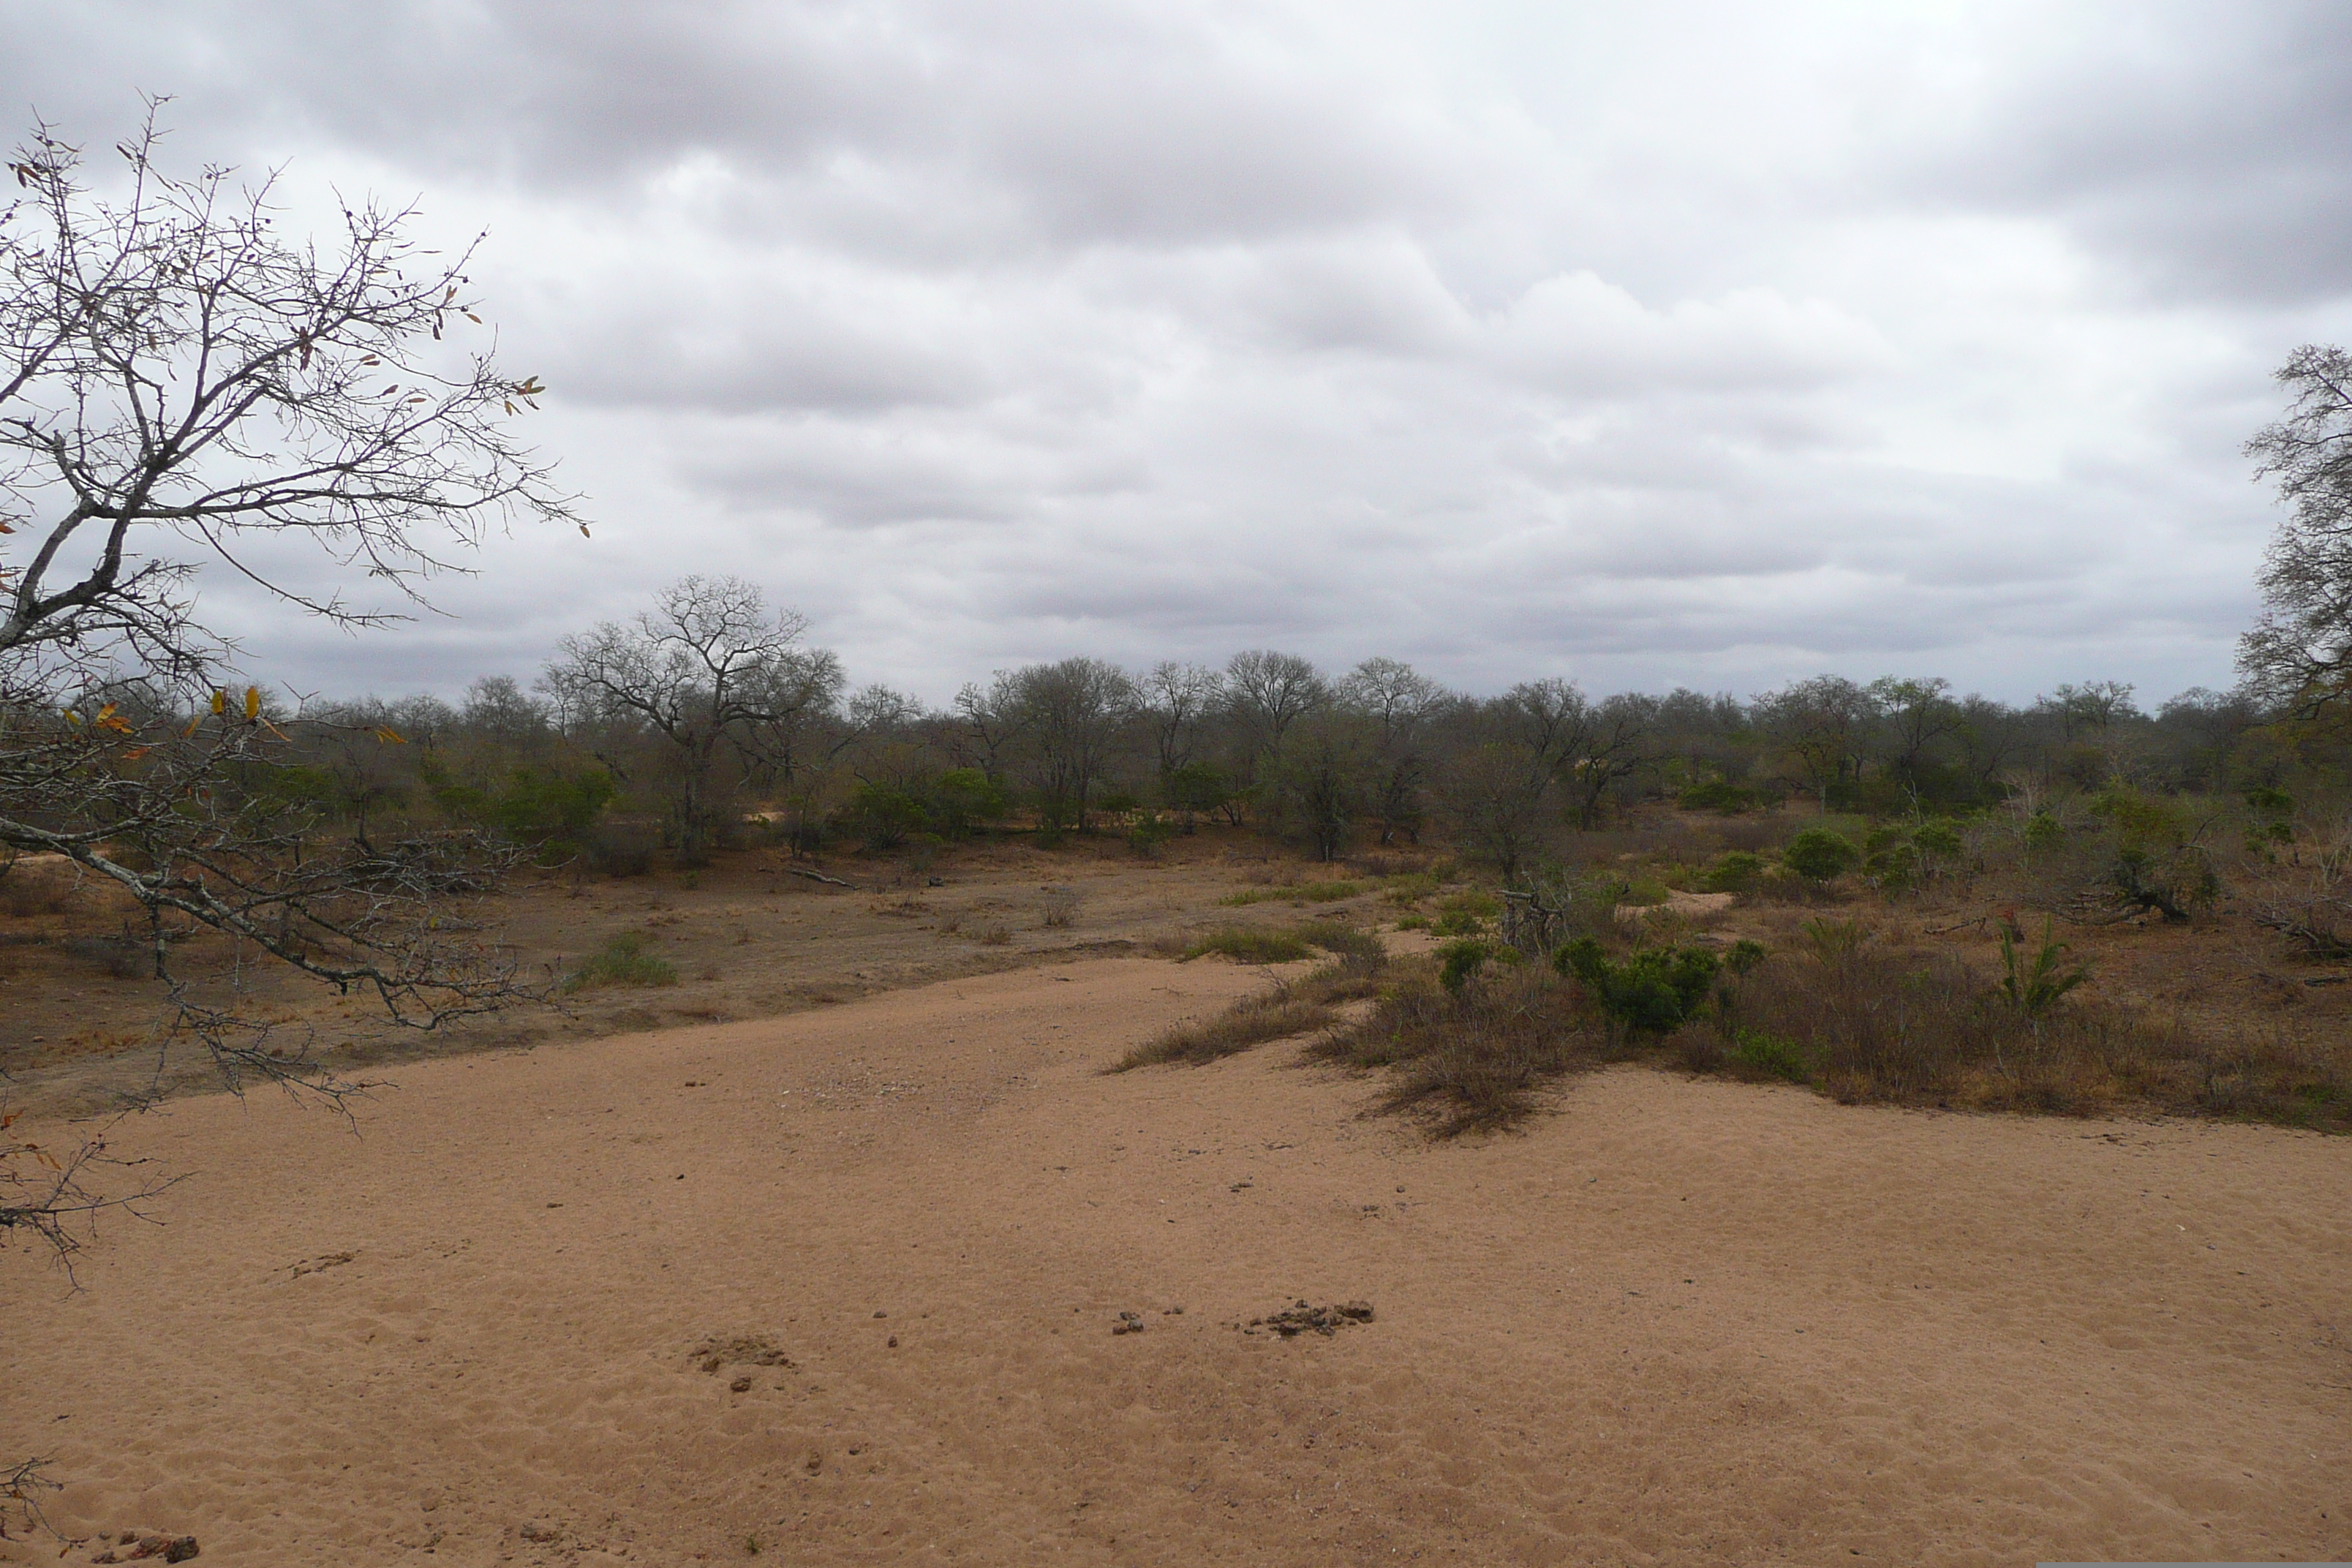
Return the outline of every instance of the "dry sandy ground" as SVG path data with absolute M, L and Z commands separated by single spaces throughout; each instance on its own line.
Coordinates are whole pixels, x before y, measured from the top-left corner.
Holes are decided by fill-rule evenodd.
M 2349 1557 L 2351 1143 L 2269 1129 L 1985 1119 L 1842 1108 L 1805 1093 L 1623 1070 L 1583 1082 L 1525 1136 L 1444 1147 L 1356 1113 L 1371 1090 L 1269 1048 L 1206 1069 L 1097 1070 L 1144 1033 L 1258 983 L 1228 966 L 1116 959 L 948 982 L 810 1014 L 406 1066 L 353 1134 L 276 1100 L 187 1099 L 124 1125 L 117 1147 L 193 1173 L 147 1226 L 117 1222 L 83 1261 L 78 1296 L 21 1247 L 0 1259 L 11 1321 L 0 1355 L 0 1450 L 54 1457 L 60 1527 L 194 1532 L 206 1563 L 730 1562 L 1076 1563 L 1403 1562 L 2021 1563 L 2050 1558 Z M 1287 1340 L 1234 1326 L 1298 1300 L 1372 1301 L 1372 1323 Z M 706 1373 L 702 1346 L 765 1338 L 787 1362 L 739 1346 Z M 57 1562 L 55 1542 L 0 1548 L 0 1561 Z

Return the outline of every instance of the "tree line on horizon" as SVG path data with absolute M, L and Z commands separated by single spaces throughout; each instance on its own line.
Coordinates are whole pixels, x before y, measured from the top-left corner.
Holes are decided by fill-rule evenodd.
M 1083 656 L 996 671 L 940 710 L 881 684 L 851 689 L 837 656 L 808 644 L 804 621 L 740 579 L 690 576 L 662 591 L 643 614 L 566 638 L 530 689 L 508 676 L 478 679 L 458 704 L 423 695 L 268 712 L 292 745 L 258 786 L 296 795 L 355 829 L 426 816 L 489 827 L 554 856 L 582 853 L 614 870 L 642 866 L 657 850 L 690 866 L 751 832 L 809 854 L 830 847 L 887 850 L 1017 826 L 1045 837 L 1117 827 L 1144 850 L 1205 820 L 1261 828 L 1326 861 L 1360 845 L 1414 843 L 1429 833 L 1516 875 L 1556 832 L 1600 827 L 1644 801 L 1735 814 L 1800 797 L 1827 811 L 1921 817 L 1972 813 L 2016 797 L 2121 787 L 2158 794 L 2332 794 L 2347 761 L 2341 732 L 2246 690 L 2187 690 L 2147 712 L 2120 681 L 2067 683 L 2023 706 L 1958 692 L 1942 678 L 1813 676 L 1743 700 L 1727 693 L 1590 694 L 1565 679 L 1533 679 L 1485 698 L 1451 690 L 1397 659 L 1374 656 L 1342 672 L 1278 650 L 1244 650 L 1219 667 L 1167 660 L 1139 672 Z

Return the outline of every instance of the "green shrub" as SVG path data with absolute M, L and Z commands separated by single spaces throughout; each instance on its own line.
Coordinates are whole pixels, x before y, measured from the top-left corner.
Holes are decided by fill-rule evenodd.
M 1677 804 L 1684 809 L 1714 811 L 1728 814 L 1738 814 L 1753 808 L 1761 803 L 1759 791 L 1721 779 L 1713 779 L 1685 788 L 1677 795 Z
M 1186 815 L 1209 815 L 1217 812 L 1234 797 L 1232 788 L 1223 773 L 1203 763 L 1188 763 L 1169 773 L 1161 783 L 1163 798 L 1169 808 Z
M 1310 956 L 1307 942 L 1296 932 L 1242 927 L 1228 927 L 1197 939 L 1183 953 L 1184 962 L 1213 953 L 1244 963 L 1265 964 L 1296 962 Z
M 898 847 L 928 820 L 922 801 L 911 792 L 868 782 L 860 785 L 853 798 L 847 815 L 848 826 L 862 837 L 868 850 L 885 850 Z
M 1554 957 L 1554 968 L 1579 980 L 1602 1010 L 1632 1029 L 1668 1033 L 1699 1012 L 1720 965 L 1717 955 L 1704 948 L 1643 949 L 1621 963 L 1610 963 L 1598 942 L 1589 936 L 1566 944 Z
M 1964 842 L 1958 828 L 1949 822 L 1933 821 L 1919 826 L 1911 835 L 1911 843 L 1922 855 L 1936 860 L 1956 859 L 1963 852 Z
M 1853 869 L 1861 857 L 1853 841 L 1830 829 L 1814 827 L 1798 834 L 1781 853 L 1784 865 L 1812 882 L 1826 882 Z
M 1472 889 L 1452 895 L 1440 901 L 1439 913 L 1432 928 L 1439 936 L 1467 937 L 1481 934 L 1500 914 L 1500 902 L 1489 893 Z
M 1156 813 L 1146 812 L 1129 830 L 1126 837 L 1130 848 L 1139 855 L 1148 858 L 1155 858 L 1176 831 L 1174 825 Z
M 2063 841 L 2065 835 L 2064 827 L 2052 813 L 2043 810 L 2035 812 L 2026 822 L 2022 835 L 2023 847 L 2029 855 L 2037 855 L 2053 848 Z
M 1667 903 L 1671 893 L 1665 883 L 1654 878 L 1642 877 L 1630 879 L 1623 884 L 1618 901 L 1631 907 L 1650 908 Z
M 606 824 L 596 830 L 586 845 L 586 853 L 591 865 L 600 872 L 617 879 L 642 876 L 651 868 L 657 839 L 653 830 L 641 825 Z
M 1496 944 L 1482 939 L 1465 937 L 1443 943 L 1437 951 L 1441 960 L 1439 977 L 1442 985 L 1449 992 L 1459 993 L 1497 951 Z
M 1426 872 L 1400 874 L 1382 879 L 1382 895 L 1388 901 L 1402 906 L 1413 904 L 1423 899 L 1435 895 L 1443 885 L 1439 879 Z
M 1804 1048 L 1794 1040 L 1759 1029 L 1743 1027 L 1736 1030 L 1730 1058 L 1740 1065 L 1755 1072 L 1799 1083 L 1810 1082 L 1813 1073 Z
M 965 837 L 982 824 L 1000 819 L 1009 808 L 1009 795 L 1004 786 L 978 769 L 960 768 L 944 771 L 929 785 L 926 803 L 932 827 L 946 838 Z
M 1702 891 L 1720 893 L 1725 892 L 1738 893 L 1751 890 L 1765 874 L 1765 864 L 1761 857 L 1750 851 L 1734 850 L 1723 854 L 1704 872 L 1699 880 Z
M 615 935 L 602 950 L 584 960 L 577 971 L 564 982 L 563 990 L 573 992 L 604 986 L 670 986 L 678 983 L 676 967 L 648 949 L 653 938 L 641 931 L 625 931 Z
M 596 767 L 572 773 L 550 768 L 517 767 L 499 784 L 482 789 L 450 779 L 436 763 L 428 762 L 419 769 L 436 805 L 451 817 L 488 826 L 514 843 L 536 846 L 562 845 L 573 847 L 590 837 L 597 818 L 618 791 L 611 773 Z
M 1344 969 L 1351 973 L 1376 973 L 1385 965 L 1388 952 L 1377 935 L 1370 931 L 1323 919 L 1301 927 L 1297 933 L 1302 941 L 1339 959 Z
M 2186 805 L 2120 789 L 2105 792 L 2093 803 L 2092 812 L 2111 824 L 2118 846 L 2108 873 L 2109 883 L 2123 901 L 2144 910 L 2158 912 L 2168 921 L 2186 921 L 2192 910 L 2210 904 L 2220 894 L 2220 881 L 2210 858 L 2198 840 L 2199 827 Z
M 2050 1011 L 2065 994 L 2088 980 L 2088 971 L 2079 966 L 2070 971 L 2062 967 L 2068 946 L 2052 938 L 2052 924 L 2046 918 L 2042 942 L 2030 960 L 2022 959 L 2011 931 L 2004 925 L 2000 943 L 2005 972 L 2001 989 L 2011 1003 L 2030 1018 L 2038 1018 Z

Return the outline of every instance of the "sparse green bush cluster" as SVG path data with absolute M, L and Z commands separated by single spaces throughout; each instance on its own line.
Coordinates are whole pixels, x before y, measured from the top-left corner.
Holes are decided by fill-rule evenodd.
M 1810 921 L 1804 951 L 1770 957 L 1747 941 L 1719 953 L 1695 946 L 1637 948 L 1615 956 L 1591 938 L 1563 946 L 1553 965 L 1497 969 L 1475 938 L 1444 950 L 1424 975 L 1387 989 L 1361 1023 L 1332 1032 L 1311 1048 L 1323 1058 L 1394 1073 L 1387 1105 L 1429 1112 L 1441 1134 L 1500 1127 L 1530 1110 L 1549 1080 L 1614 1059 L 1658 1059 L 1696 1070 L 1810 1085 L 1839 1100 L 2080 1114 L 2131 1107 L 2352 1131 L 2352 1072 L 2337 1054 L 2269 1038 L 2213 1043 L 2120 1009 L 2068 1000 L 2084 975 L 2057 942 L 2001 942 L 1998 977 L 1948 948 L 1906 949 L 1885 942 L 1857 919 Z
M 624 931 L 614 936 L 600 951 L 587 957 L 565 981 L 562 988 L 570 992 L 613 986 L 663 987 L 678 984 L 677 968 L 652 950 L 653 938 L 644 931 Z

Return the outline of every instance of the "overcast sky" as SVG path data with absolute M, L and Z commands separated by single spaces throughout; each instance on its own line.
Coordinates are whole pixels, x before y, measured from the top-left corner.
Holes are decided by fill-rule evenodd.
M 2269 374 L 2298 342 L 2352 339 L 2352 26 L 2339 4 L 1829 4 L 930 0 L 667 5 L 574 0 L 0 1 L 0 100 L 101 148 L 163 92 L 177 159 L 285 167 L 296 210 L 335 188 L 422 203 L 419 235 L 448 244 L 489 230 L 475 277 L 501 331 L 506 362 L 553 388 L 532 430 L 597 526 L 500 539 L 436 596 L 450 616 L 359 639 L 266 615 L 216 583 L 212 613 L 245 631 L 259 668 L 307 689 L 453 692 L 481 672 L 531 676 L 561 634 L 640 605 L 650 586 L 688 571 L 739 573 L 806 615 L 852 673 L 940 701 L 993 668 L 1083 651 L 1135 664 L 1270 645 L 1339 668 L 1381 652 L 1474 691 L 1558 673 L 1601 690 L 1685 684 L 1747 694 L 1812 672 L 1933 674 L 2011 700 L 2086 678 L 2133 680 L 2145 700 L 2227 683 L 2274 510 L 2238 448 L 2281 405 Z

